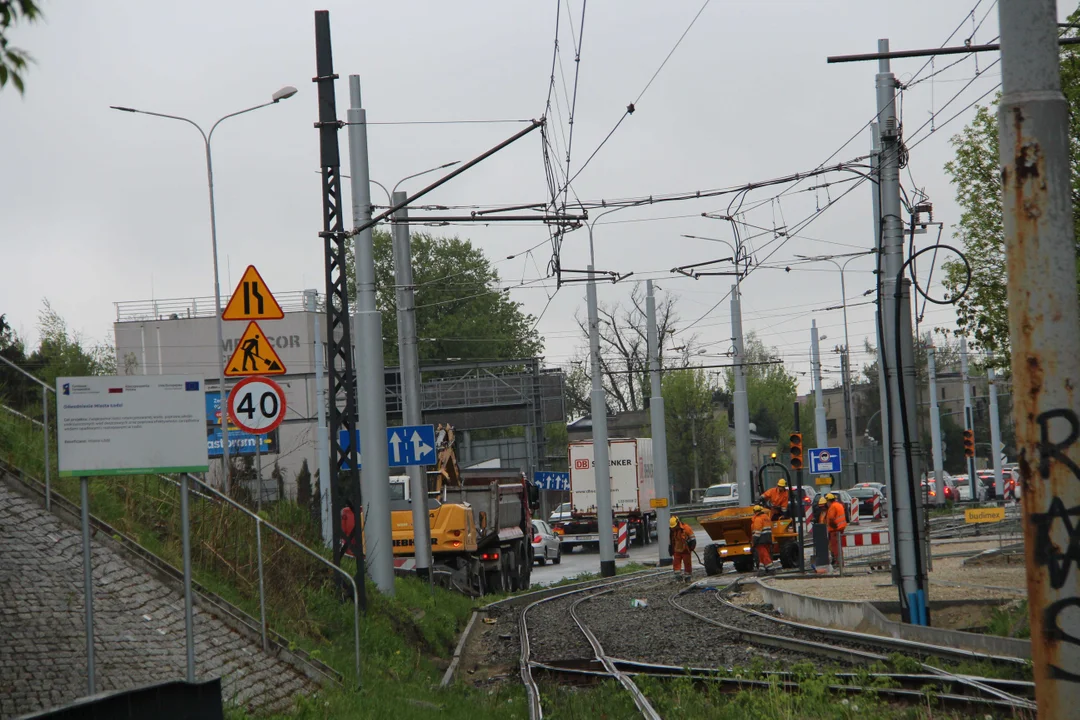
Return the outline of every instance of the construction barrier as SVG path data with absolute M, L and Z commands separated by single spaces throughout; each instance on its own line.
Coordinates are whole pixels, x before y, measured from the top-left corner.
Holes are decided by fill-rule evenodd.
M 874 545 L 889 545 L 889 534 L 887 530 L 881 532 L 869 532 L 846 534 L 842 534 L 842 543 L 845 548 L 850 547 L 858 547 Z
M 620 522 L 618 525 L 617 546 L 616 557 L 625 558 L 629 557 L 628 552 L 628 523 L 624 522 Z
M 873 565 L 882 562 L 888 564 L 890 553 L 889 547 L 890 541 L 890 533 L 886 530 L 871 532 L 846 532 L 841 535 L 841 543 L 844 560 L 847 564 L 858 563 L 869 563 Z

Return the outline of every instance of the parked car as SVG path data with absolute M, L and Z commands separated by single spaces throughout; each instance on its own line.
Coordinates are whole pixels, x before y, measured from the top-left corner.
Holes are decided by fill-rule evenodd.
M 887 485 L 883 483 L 873 482 L 862 482 L 854 485 L 852 489 L 863 488 L 871 488 L 876 490 L 884 496 L 887 496 Z
M 980 494 L 984 500 L 992 500 L 996 499 L 997 495 L 994 474 L 992 470 L 981 470 L 976 472 L 980 487 Z
M 571 519 L 571 502 L 564 502 L 557 507 L 549 516 L 548 523 L 553 524 Z
M 921 489 L 928 497 L 931 504 L 936 504 L 939 492 L 943 493 L 944 501 L 949 502 L 956 502 L 958 498 L 956 483 L 953 477 L 947 473 L 943 473 L 944 477 L 943 481 L 939 482 L 931 476 L 924 478 L 921 483 Z M 929 482 L 929 489 L 926 488 Z
M 531 525 L 532 533 L 532 544 L 535 562 L 542 566 L 549 560 L 554 564 L 561 564 L 561 539 L 556 535 L 548 524 L 541 520 L 534 520 Z
M 955 483 L 959 502 L 968 502 L 972 501 L 971 491 L 971 487 L 966 475 L 958 475 L 953 478 Z
M 859 517 L 866 516 L 874 520 L 878 520 L 884 517 L 886 512 L 886 502 L 885 498 L 881 492 L 875 488 L 867 486 L 857 486 L 850 489 L 850 495 L 859 501 Z
M 736 506 L 739 501 L 737 484 L 733 483 L 726 483 L 722 484 L 715 484 L 708 487 L 702 501 L 703 504 L 727 505 Z

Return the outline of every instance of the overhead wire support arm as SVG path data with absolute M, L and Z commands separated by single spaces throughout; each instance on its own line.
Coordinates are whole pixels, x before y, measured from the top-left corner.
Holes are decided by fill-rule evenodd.
M 543 127 L 546 121 L 544 117 L 531 122 L 530 126 L 524 129 L 473 159 L 469 161 L 402 201 L 347 233 L 348 238 L 376 226 L 379 223 L 391 217 L 400 210 L 407 207 L 420 198 L 426 195 L 489 157 L 505 148 L 538 128 Z
M 888 59 L 907 58 L 998 51 L 1002 47 L 997 43 L 992 44 L 956 46 L 940 48 L 872 53 L 850 55 L 828 56 L 826 60 L 828 64 Z M 1080 44 L 1080 38 L 1062 38 L 1058 40 L 1059 46 L 1063 46 Z

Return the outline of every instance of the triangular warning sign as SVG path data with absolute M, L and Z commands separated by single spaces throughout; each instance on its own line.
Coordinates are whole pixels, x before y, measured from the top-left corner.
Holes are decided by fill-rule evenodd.
M 260 275 L 253 265 L 249 265 L 245 271 L 240 281 L 223 312 L 222 320 L 255 320 L 280 319 L 284 318 L 284 313 Z
M 237 346 L 225 367 L 225 376 L 230 377 L 261 375 L 280 375 L 286 373 L 286 368 L 275 351 L 272 344 L 257 323 L 252 320 L 238 342 Z

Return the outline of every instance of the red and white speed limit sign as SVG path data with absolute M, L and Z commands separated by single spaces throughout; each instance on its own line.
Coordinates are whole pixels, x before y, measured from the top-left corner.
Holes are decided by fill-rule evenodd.
M 235 425 L 246 432 L 254 434 L 264 434 L 270 432 L 279 426 L 285 416 L 286 400 L 282 388 L 275 382 L 264 377 L 252 376 L 241 381 L 229 392 L 228 405 L 228 415 Z

